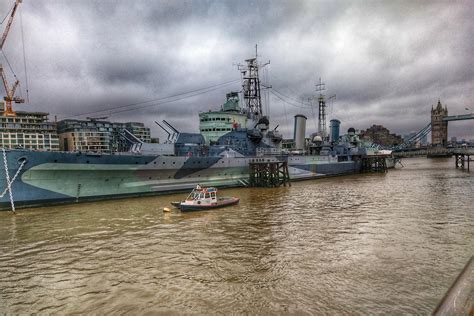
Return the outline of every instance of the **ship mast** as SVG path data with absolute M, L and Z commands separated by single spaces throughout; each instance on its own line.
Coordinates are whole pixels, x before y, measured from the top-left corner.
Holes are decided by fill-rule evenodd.
M 325 85 L 326 84 L 322 83 L 321 78 L 319 78 L 319 84 L 316 84 L 316 91 L 319 92 L 318 103 L 319 112 L 318 121 L 318 131 L 323 140 L 327 139 L 328 133 L 327 135 L 326 118 L 326 107 L 325 94 L 324 96 L 323 92 L 325 89 Z
M 271 62 L 268 62 L 262 65 L 258 64 L 258 59 L 257 44 L 255 47 L 255 57 L 245 60 L 246 65 L 238 64 L 238 68 L 241 72 L 243 85 L 242 84 L 243 89 L 242 92 L 244 100 L 244 104 L 247 111 L 248 118 L 254 120 L 256 123 L 263 116 L 262 109 L 261 86 L 259 75 L 259 68 L 263 67 L 269 64 Z

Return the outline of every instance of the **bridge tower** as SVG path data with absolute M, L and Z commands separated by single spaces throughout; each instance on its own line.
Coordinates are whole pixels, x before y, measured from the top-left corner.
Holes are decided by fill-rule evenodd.
M 431 124 L 432 142 L 431 142 L 433 146 L 447 146 L 448 132 L 448 122 L 442 119 L 448 115 L 448 111 L 446 105 L 443 109 L 440 100 L 439 100 L 436 108 L 431 110 Z

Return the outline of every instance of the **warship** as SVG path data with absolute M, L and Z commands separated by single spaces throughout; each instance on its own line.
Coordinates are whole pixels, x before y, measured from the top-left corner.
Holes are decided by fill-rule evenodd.
M 228 94 L 228 99 L 220 111 L 200 114 L 200 133 L 180 132 L 165 120 L 160 125 L 168 134 L 168 139 L 162 144 L 145 143 L 130 135 L 124 135 L 130 142 L 130 151 L 119 153 L 42 151 L 19 149 L 3 149 L 3 171 L 0 175 L 0 182 L 5 186 L 0 198 L 0 209 L 41 206 L 55 204 L 162 194 L 187 191 L 199 185 L 221 188 L 226 187 L 249 186 L 249 164 L 259 161 L 286 161 L 291 181 L 355 173 L 360 171 L 361 165 L 359 158 L 367 153 L 367 149 L 360 146 L 353 133 L 349 133 L 347 142 L 338 143 L 339 125 L 331 127 L 332 139 L 321 133 L 312 135 L 309 140 L 305 139 L 304 115 L 295 115 L 295 150 L 282 149 L 282 136 L 276 128 L 270 128 L 269 118 L 262 113 L 261 83 L 259 77 L 260 65 L 254 56 L 238 67 L 241 73 L 243 107 L 238 106 L 239 101 L 236 93 Z M 320 98 L 320 104 L 324 102 L 324 97 Z

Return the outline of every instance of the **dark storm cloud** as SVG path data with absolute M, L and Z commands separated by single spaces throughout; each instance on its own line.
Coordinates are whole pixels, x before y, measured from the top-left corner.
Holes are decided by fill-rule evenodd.
M 382 124 L 398 134 L 421 129 L 428 123 L 431 106 L 439 100 L 447 104 L 450 114 L 464 114 L 466 106 L 472 109 L 474 71 L 472 53 L 474 47 L 472 34 L 474 9 L 470 1 L 445 2 L 421 1 L 215 1 L 83 1 L 23 0 L 22 7 L 30 103 L 17 108 L 47 111 L 59 117 L 105 115 L 120 121 L 142 121 L 159 132 L 153 121 L 166 119 L 182 130 L 197 131 L 199 112 L 219 108 L 229 90 L 240 90 L 238 82 L 206 93 L 166 103 L 157 101 L 129 107 L 130 111 L 124 111 L 126 105 L 176 95 L 240 78 L 235 64 L 253 55 L 258 42 L 261 61 L 271 60 L 269 67 L 269 83 L 277 90 L 294 99 L 306 101 L 315 94 L 315 85 L 321 76 L 327 85 L 326 95 L 338 95 L 329 110 L 329 116 L 342 119 L 344 129 L 353 126 L 362 130 L 373 124 Z M 315 129 L 314 111 L 285 103 L 271 95 L 271 118 L 289 138 L 292 134 L 293 115 L 301 112 L 309 117 L 308 129 Z M 25 94 L 26 77 L 23 71 L 20 20 L 18 15 L 4 49 L 22 83 L 22 93 Z M 470 121 L 450 124 L 449 135 L 474 138 L 474 124 Z M 14 2 L 9 0 L 0 2 L 0 19 Z

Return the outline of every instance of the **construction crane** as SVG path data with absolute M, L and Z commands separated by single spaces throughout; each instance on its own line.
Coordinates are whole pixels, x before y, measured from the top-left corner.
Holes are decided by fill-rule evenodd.
M 16 103 L 24 103 L 24 99 L 19 97 L 15 97 L 15 92 L 19 84 L 19 80 L 17 78 L 11 89 L 10 88 L 2 65 L 0 65 L 0 76 L 2 77 L 2 81 L 5 89 L 6 95 L 4 98 L 5 102 L 5 109 L 3 115 L 6 116 L 16 116 L 16 115 L 12 108 L 12 101 Z M 12 23 L 14 17 L 18 7 L 22 0 L 15 0 L 15 3 L 11 11 L 11 13 L 2 37 L 0 44 L 0 50 L 2 50 Z

